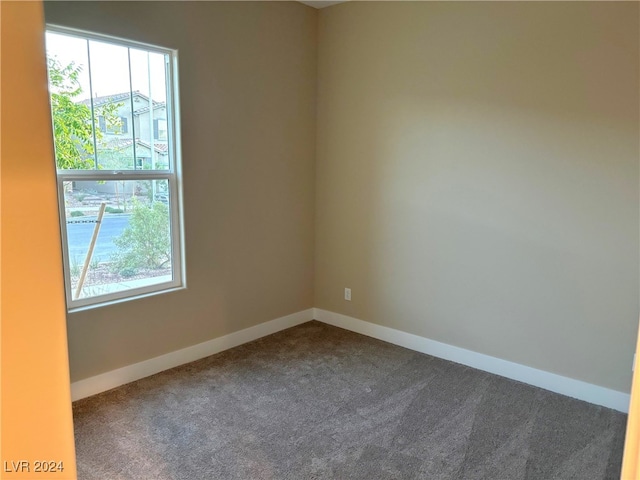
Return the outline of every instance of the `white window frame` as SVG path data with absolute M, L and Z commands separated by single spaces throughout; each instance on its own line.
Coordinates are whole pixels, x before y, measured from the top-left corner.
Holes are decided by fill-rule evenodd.
M 168 56 L 167 71 L 167 94 L 166 103 L 167 137 L 169 160 L 169 170 L 65 170 L 57 169 L 58 205 L 59 210 L 66 298 L 68 311 L 72 312 L 169 292 L 186 288 L 185 255 L 184 251 L 183 198 L 180 137 L 179 99 L 177 50 L 125 39 L 47 23 L 45 31 L 90 40 L 94 40 L 131 48 L 139 49 Z M 84 298 L 73 299 L 68 248 L 64 191 L 64 182 L 81 181 L 100 181 L 103 180 L 167 180 L 169 191 L 170 223 L 172 251 L 172 281 Z

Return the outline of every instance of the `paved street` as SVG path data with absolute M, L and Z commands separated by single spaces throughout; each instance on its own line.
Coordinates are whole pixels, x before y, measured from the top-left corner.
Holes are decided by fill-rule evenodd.
M 67 224 L 67 234 L 69 247 L 70 263 L 75 263 L 81 266 L 84 262 L 95 226 L 95 217 L 77 217 L 71 218 Z M 101 227 L 92 258 L 101 261 L 108 261 L 113 253 L 116 251 L 116 247 L 113 243 L 113 239 L 121 234 L 128 224 L 129 220 L 129 215 L 115 215 L 105 214 Z M 92 220 L 93 222 L 87 223 Z

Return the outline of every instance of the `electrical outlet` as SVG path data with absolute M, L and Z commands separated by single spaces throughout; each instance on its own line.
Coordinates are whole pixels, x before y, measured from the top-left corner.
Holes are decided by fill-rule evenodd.
M 345 288 L 344 291 L 344 296 L 345 300 L 350 301 L 351 301 L 351 289 L 349 288 Z

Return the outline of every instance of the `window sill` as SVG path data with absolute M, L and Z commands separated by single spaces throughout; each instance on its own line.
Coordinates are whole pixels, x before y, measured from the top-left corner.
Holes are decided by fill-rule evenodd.
M 88 305 L 76 306 L 68 308 L 67 313 L 72 314 L 95 309 L 137 300 L 158 295 L 172 293 L 187 289 L 186 285 L 182 285 L 180 286 L 173 286 L 163 289 L 150 292 L 146 292 L 129 296 L 122 298 L 107 300 L 103 302 L 93 303 Z

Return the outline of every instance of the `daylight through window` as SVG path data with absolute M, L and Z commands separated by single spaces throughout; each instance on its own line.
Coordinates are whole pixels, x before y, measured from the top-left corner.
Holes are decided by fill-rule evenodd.
M 177 288 L 184 284 L 181 224 L 177 104 L 176 51 L 50 26 L 46 34 L 49 85 L 63 242 L 67 303 L 70 309 Z

